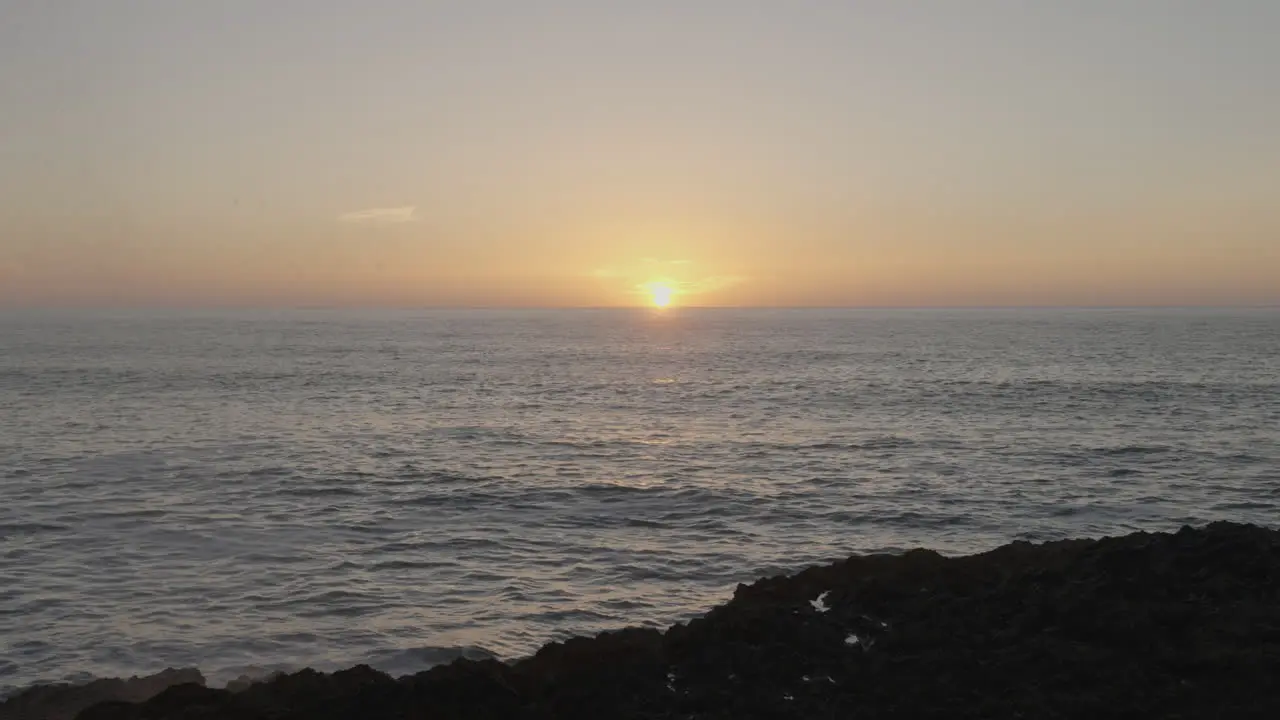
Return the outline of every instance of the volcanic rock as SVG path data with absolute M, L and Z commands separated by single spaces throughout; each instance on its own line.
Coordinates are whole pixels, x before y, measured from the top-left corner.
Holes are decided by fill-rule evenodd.
M 199 670 L 193 668 L 177 669 L 170 668 L 152 675 L 126 679 L 100 679 L 84 684 L 56 684 L 36 686 L 19 693 L 0 704 L 0 720 L 70 720 L 85 708 L 101 703 L 112 701 L 135 703 L 149 700 L 171 686 L 185 684 L 204 686 L 205 680 Z

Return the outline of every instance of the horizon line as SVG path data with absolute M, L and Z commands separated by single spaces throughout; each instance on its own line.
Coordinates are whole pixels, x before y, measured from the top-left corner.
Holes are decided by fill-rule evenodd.
M 313 310 L 515 311 L 519 310 L 540 311 L 649 311 L 657 313 L 672 313 L 684 310 L 701 311 L 754 310 L 1210 310 L 1280 310 L 1280 301 L 1270 303 L 1210 304 L 1035 304 L 873 305 L 681 305 L 658 308 L 647 305 L 428 305 L 394 304 L 174 304 L 135 303 L 114 305 L 63 304 L 41 305 L 0 305 L 0 312 L 29 311 L 68 311 L 177 310 L 200 311 L 271 310 L 295 311 Z

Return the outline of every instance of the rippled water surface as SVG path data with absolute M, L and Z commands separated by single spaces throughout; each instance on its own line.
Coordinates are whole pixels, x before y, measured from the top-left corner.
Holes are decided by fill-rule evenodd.
M 1276 524 L 1280 485 L 1280 313 L 1269 311 L 680 311 L 73 313 L 0 314 L 0 689 L 42 680 L 151 672 L 169 665 L 198 665 L 216 682 L 256 667 L 334 667 L 363 661 L 402 674 L 462 653 L 518 657 L 550 639 L 633 624 L 667 625 L 728 599 L 736 582 L 855 552 L 929 546 L 951 554 L 986 549 L 1009 540 L 1109 534 L 1220 519 Z

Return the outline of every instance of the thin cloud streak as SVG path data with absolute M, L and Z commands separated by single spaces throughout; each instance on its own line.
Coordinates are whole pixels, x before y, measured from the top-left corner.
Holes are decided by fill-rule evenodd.
M 734 275 L 721 275 L 708 277 L 682 284 L 679 291 L 691 294 L 697 294 L 713 292 L 735 286 L 748 281 L 749 277 Z
M 338 220 L 343 222 L 360 223 L 392 224 L 412 222 L 416 221 L 416 205 L 391 208 L 375 208 L 345 213 L 339 216 Z
M 664 278 L 638 283 L 632 288 L 635 295 L 650 295 L 655 285 L 661 285 L 671 287 L 677 296 L 694 297 L 723 290 L 750 281 L 749 277 L 734 275 L 720 275 L 685 281 Z

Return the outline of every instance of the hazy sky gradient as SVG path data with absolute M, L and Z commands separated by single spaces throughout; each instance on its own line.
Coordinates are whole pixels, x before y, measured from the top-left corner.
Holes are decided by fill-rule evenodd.
M 665 277 L 694 305 L 1271 304 L 1280 302 L 1280 7 L 1274 0 L 899 1 L 622 0 L 218 0 L 0 0 L 0 305 L 171 304 L 617 305 L 638 302 L 637 285 Z

